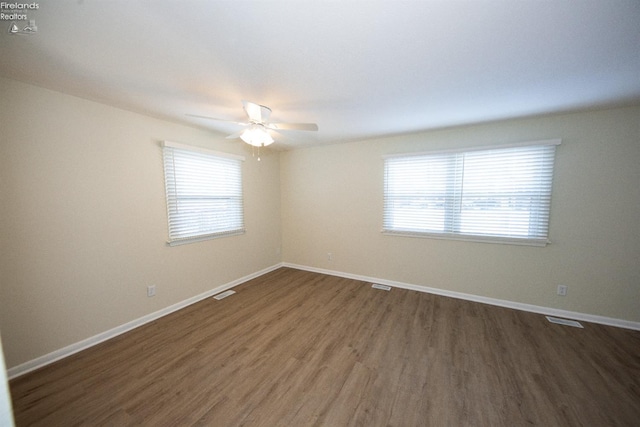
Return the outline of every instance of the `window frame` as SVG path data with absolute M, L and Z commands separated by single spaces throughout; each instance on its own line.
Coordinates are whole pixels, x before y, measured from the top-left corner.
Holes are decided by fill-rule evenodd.
M 242 164 L 245 157 L 169 141 L 161 142 L 162 150 L 168 228 L 168 246 L 175 246 L 242 234 L 246 232 L 244 222 L 244 198 Z M 212 175 L 206 172 L 198 174 L 196 169 L 185 170 L 180 166 L 176 170 L 176 156 L 183 158 L 190 157 L 204 165 L 221 168 L 223 164 L 232 170 L 231 179 L 214 192 L 210 192 L 210 186 L 201 182 L 212 179 Z M 204 221 L 214 222 L 215 226 L 221 225 L 219 219 L 213 218 L 222 210 L 214 205 L 221 200 L 229 201 L 232 209 L 229 223 L 229 227 L 225 228 L 207 226 Z M 194 216 L 180 215 L 180 204 L 190 204 L 189 208 Z M 185 231 L 187 224 L 202 228 L 197 231 Z M 189 193 L 185 193 L 185 179 L 193 179 L 189 188 Z M 194 219 L 196 210 L 200 218 Z M 198 199 L 203 203 L 197 204 Z M 226 217 L 223 222 L 227 221 Z
M 387 235 L 452 240 L 534 246 L 545 246 L 550 243 L 548 236 L 549 232 L 549 222 L 551 214 L 551 195 L 553 188 L 553 177 L 555 165 L 555 148 L 561 144 L 561 139 L 550 139 L 512 144 L 497 145 L 411 153 L 392 154 L 383 156 L 384 162 L 383 207 L 383 220 L 382 233 Z M 455 156 L 495 150 L 504 150 L 530 147 L 553 147 L 550 163 L 550 172 L 547 200 L 546 217 L 539 224 L 545 225 L 543 237 L 520 237 L 483 233 L 461 233 L 459 227 L 462 215 L 460 203 L 462 196 L 444 200 L 444 216 L 454 216 L 454 218 L 445 218 L 445 231 L 436 231 L 412 230 L 392 227 L 389 223 L 391 217 L 389 204 L 390 200 L 388 185 L 388 159 L 407 159 L 430 156 L 441 156 L 453 163 Z M 455 191 L 463 192 L 462 177 L 460 182 L 456 181 L 454 189 L 446 189 L 447 193 Z M 464 168 L 464 165 L 448 165 L 449 168 Z M 457 223 L 457 229 L 446 228 Z M 464 175 L 464 169 L 461 170 L 460 176 Z

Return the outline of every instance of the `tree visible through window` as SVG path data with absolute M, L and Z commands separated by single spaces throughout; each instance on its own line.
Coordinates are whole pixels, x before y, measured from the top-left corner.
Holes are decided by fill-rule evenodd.
M 389 156 L 385 160 L 384 206 L 383 231 L 388 233 L 494 241 L 545 245 L 547 240 L 555 148 L 561 141 L 553 140 L 509 147 L 396 156 Z

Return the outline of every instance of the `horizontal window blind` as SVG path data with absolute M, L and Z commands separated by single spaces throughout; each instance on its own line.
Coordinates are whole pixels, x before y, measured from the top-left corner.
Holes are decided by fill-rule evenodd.
M 240 157 L 222 155 L 217 153 L 173 143 L 164 142 L 163 153 L 170 244 L 178 244 L 235 234 L 244 232 L 243 197 L 242 192 L 242 161 Z
M 547 243 L 555 147 L 560 142 L 555 140 L 547 143 L 500 148 L 389 157 L 385 159 L 384 206 L 383 231 L 390 233 L 545 245 Z

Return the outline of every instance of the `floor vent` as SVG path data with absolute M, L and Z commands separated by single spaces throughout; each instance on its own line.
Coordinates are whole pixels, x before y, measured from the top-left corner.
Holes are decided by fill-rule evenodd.
M 391 287 L 386 285 L 376 284 L 372 284 L 371 288 L 378 289 L 388 291 L 392 290 L 391 289 Z
M 584 328 L 583 327 L 578 321 L 559 318 L 548 316 L 546 316 L 547 320 L 552 323 L 569 326 L 580 328 Z
M 226 291 L 221 293 L 214 296 L 213 298 L 217 300 L 220 300 L 232 295 L 236 293 L 236 292 L 232 290 L 228 290 Z

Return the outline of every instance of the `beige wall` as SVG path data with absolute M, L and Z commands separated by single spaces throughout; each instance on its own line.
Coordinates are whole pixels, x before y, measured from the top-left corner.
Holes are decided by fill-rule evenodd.
M 0 308 L 0 324 L 7 366 L 11 368 L 284 261 L 294 264 L 632 321 L 640 321 L 640 138 L 640 107 L 615 109 L 465 127 L 404 136 L 267 154 L 258 163 L 244 144 L 228 141 L 221 135 L 163 121 L 0 78 Z M 558 149 L 551 216 L 550 245 L 544 248 L 382 236 L 382 155 L 463 146 L 478 146 L 562 137 L 563 143 Z M 247 234 L 170 248 L 165 244 L 167 231 L 160 141 L 165 139 L 247 156 L 243 169 Z M 556 297 L 557 284 L 569 285 L 568 297 Z M 157 297 L 146 298 L 146 285 L 157 285 Z
M 286 152 L 281 155 L 283 262 L 493 298 L 638 322 L 640 318 L 640 109 L 636 107 L 509 121 Z M 561 137 L 562 143 L 557 152 L 550 224 L 551 244 L 544 248 L 389 236 L 381 234 L 383 198 L 383 155 L 458 147 L 482 146 Z M 563 298 L 556 295 L 557 284 L 568 285 L 568 295 Z M 327 259 L 327 252 L 333 253 L 333 261 Z
M 155 119 L 5 79 L 0 79 L 0 178 L 2 183 L 0 209 L 0 322 L 7 366 L 12 367 L 72 344 L 279 263 L 281 243 L 279 177 L 279 155 L 267 154 L 258 163 L 242 144 L 208 132 Z M 164 139 L 247 156 L 243 169 L 244 183 L 246 234 L 176 247 L 167 247 L 167 225 L 160 141 Z M 146 286 L 157 285 L 157 296 L 147 299 Z

